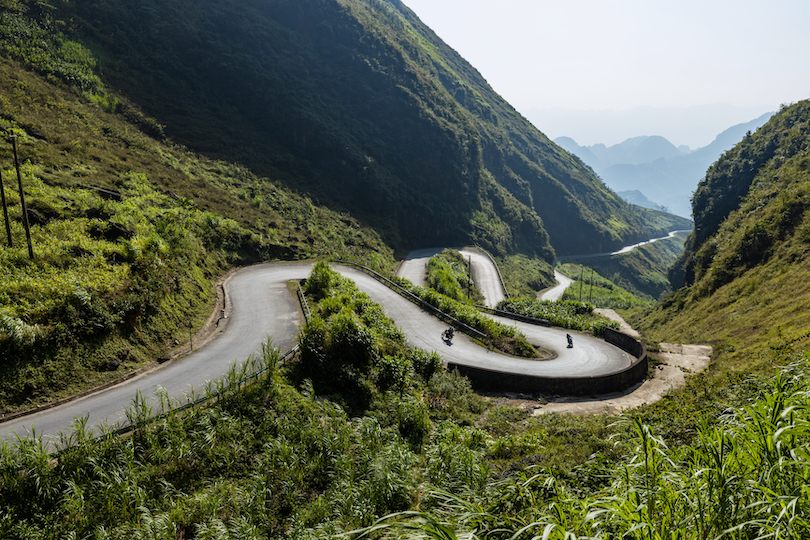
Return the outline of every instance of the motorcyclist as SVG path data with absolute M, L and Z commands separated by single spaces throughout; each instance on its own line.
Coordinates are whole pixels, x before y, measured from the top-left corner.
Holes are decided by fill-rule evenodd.
M 572 348 L 573 346 L 573 340 L 571 335 L 570 334 L 566 334 L 566 336 L 568 344 L 568 348 Z

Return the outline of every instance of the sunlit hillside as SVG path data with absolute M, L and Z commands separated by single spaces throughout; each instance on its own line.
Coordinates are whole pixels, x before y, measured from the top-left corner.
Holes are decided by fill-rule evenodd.
M 810 102 L 804 101 L 782 109 L 765 125 L 727 153 L 708 170 L 694 197 L 695 231 L 687 241 L 687 249 L 671 272 L 672 282 L 685 282 L 686 287 L 665 299 L 660 309 L 643 322 L 650 332 L 661 338 L 714 344 L 718 350 L 721 368 L 739 369 L 751 365 L 763 367 L 769 364 L 771 351 L 800 351 L 810 345 L 810 325 L 807 307 L 810 303 L 810 211 Z

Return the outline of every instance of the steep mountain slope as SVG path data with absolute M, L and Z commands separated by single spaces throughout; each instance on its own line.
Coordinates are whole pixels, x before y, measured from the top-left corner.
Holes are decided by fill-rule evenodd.
M 0 57 L 0 168 L 10 221 L 11 245 L 4 226 L 0 238 L 0 410 L 7 414 L 19 407 L 30 407 L 115 379 L 159 357 L 189 338 L 190 327 L 199 328 L 215 307 L 214 282 L 231 267 L 267 260 L 332 256 L 357 260 L 384 271 L 394 265 L 393 254 L 376 233 L 354 219 L 328 210 L 266 178 L 260 178 L 239 165 L 203 159 L 184 148 L 163 144 L 143 134 L 126 116 L 107 113 L 66 87 L 52 84 L 13 61 Z M 29 258 L 11 146 L 6 136 L 7 127 L 16 135 L 34 256 Z
M 549 284 L 554 253 L 548 234 L 570 249 L 594 249 L 653 234 L 678 222 L 668 215 L 631 208 L 608 191 L 581 162 L 556 147 L 506 105 L 466 63 L 448 49 L 407 10 L 396 11 L 391 3 L 321 0 L 227 3 L 24 2 L 0 0 L 0 127 L 13 131 L 20 145 L 35 251 L 30 261 L 23 243 L 21 201 L 10 191 L 13 248 L 0 246 L 0 344 L 5 358 L 0 379 L 0 404 L 19 406 L 113 378 L 120 364 L 132 370 L 174 348 L 212 311 L 212 283 L 231 266 L 261 260 L 318 257 L 352 258 L 384 270 L 393 264 L 392 247 L 478 241 L 520 269 L 533 288 Z M 4 182 L 12 177 L 10 145 L 0 144 Z M 202 158 L 193 148 L 221 159 Z M 539 214 L 548 218 L 548 233 Z
M 686 285 L 683 289 L 663 302 L 661 309 L 647 320 L 648 325 L 677 339 L 708 341 L 723 345 L 724 352 L 756 362 L 760 353 L 771 348 L 777 352 L 810 345 L 810 327 L 807 307 L 810 303 L 810 100 L 780 109 L 758 132 L 748 135 L 710 168 L 694 196 L 695 229 L 688 238 L 685 251 L 670 273 L 670 281 Z
M 554 248 L 559 252 L 608 249 L 671 228 L 674 217 L 629 206 L 608 190 L 581 162 L 559 149 L 503 101 L 471 66 L 450 49 L 401 2 L 347 0 L 203 1 L 193 3 L 147 0 L 136 4 L 120 1 L 60 3 L 46 16 L 70 22 L 69 30 L 96 51 L 102 77 L 159 121 L 172 139 L 198 151 L 243 164 L 262 175 L 279 179 L 337 210 L 348 211 L 382 231 L 392 245 L 403 248 L 476 240 L 499 254 L 520 251 L 552 261 Z M 31 13 L 45 9 L 32 3 Z

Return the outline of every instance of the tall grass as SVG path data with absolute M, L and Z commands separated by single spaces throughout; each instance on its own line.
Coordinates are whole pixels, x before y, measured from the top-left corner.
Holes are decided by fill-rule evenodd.
M 810 396 L 804 369 L 784 372 L 776 376 L 750 405 L 722 417 L 719 423 L 704 417 L 692 443 L 671 448 L 638 418 L 623 419 L 613 443 L 621 446 L 627 457 L 620 467 L 600 470 L 610 481 L 606 487 L 592 493 L 577 491 L 571 479 L 565 480 L 553 471 L 532 467 L 500 482 L 489 482 L 485 491 L 454 498 L 442 497 L 434 510 L 424 513 L 395 513 L 381 520 L 371 528 L 357 531 L 358 538 L 373 532 L 387 538 L 432 538 L 541 539 L 618 538 L 639 540 L 706 539 L 804 539 L 810 534 L 808 515 L 810 500 Z M 400 534 L 403 529 L 419 534 Z

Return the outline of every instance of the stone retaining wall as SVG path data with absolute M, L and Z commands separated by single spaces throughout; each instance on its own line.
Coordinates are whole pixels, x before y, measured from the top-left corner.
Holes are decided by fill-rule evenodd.
M 646 378 L 648 366 L 646 347 L 639 341 L 631 336 L 611 329 L 605 329 L 605 340 L 634 356 L 636 360 L 623 371 L 603 376 L 555 378 L 520 375 L 506 373 L 448 363 L 448 369 L 455 370 L 469 378 L 476 389 L 482 391 L 503 391 L 536 394 L 547 394 L 585 396 L 610 393 L 624 390 Z

